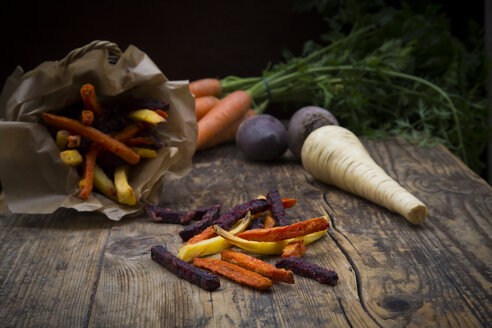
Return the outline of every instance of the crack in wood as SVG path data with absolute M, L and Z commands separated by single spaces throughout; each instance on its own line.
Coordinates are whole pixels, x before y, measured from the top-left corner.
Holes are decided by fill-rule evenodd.
M 446 271 L 443 270 L 443 273 L 446 278 L 447 278 L 457 291 L 460 296 L 464 301 L 467 306 L 470 310 L 471 312 L 482 326 L 482 327 L 486 327 L 486 323 L 483 321 L 475 310 L 471 305 L 468 300 L 464 295 L 462 291 L 453 279 L 448 275 Z
M 95 281 L 92 289 L 90 298 L 89 305 L 85 327 L 89 327 L 89 325 L 92 313 L 92 308 L 93 310 L 96 295 L 100 279 L 102 273 L 102 269 L 105 255 L 107 250 L 113 225 L 112 225 L 108 229 L 103 249 L 101 253 L 97 269 L 97 273 Z
M 368 310 L 364 300 L 362 293 L 363 288 L 362 285 L 362 281 L 359 270 L 357 266 L 346 249 L 342 245 L 332 233 L 329 233 L 330 236 L 347 260 L 351 266 L 355 276 L 356 282 L 357 293 L 359 298 L 359 302 L 364 310 L 377 326 L 382 327 Z M 335 211 L 328 201 L 326 197 L 326 193 L 323 192 L 323 199 L 328 208 L 327 214 L 328 214 L 333 229 L 342 236 L 351 244 L 350 239 L 336 227 L 334 215 Z
M 350 321 L 347 315 L 344 307 L 342 302 L 342 298 L 339 296 L 338 295 L 335 289 L 333 289 L 333 291 L 335 295 L 342 312 L 342 313 L 350 328 L 353 328 L 353 326 Z

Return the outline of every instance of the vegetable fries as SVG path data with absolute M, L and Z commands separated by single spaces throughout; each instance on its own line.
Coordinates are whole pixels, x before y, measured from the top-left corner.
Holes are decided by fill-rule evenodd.
M 141 102 L 132 110 L 125 112 L 121 111 L 115 114 L 115 110 L 105 108 L 99 103 L 94 86 L 86 83 L 80 90 L 83 106 L 76 118 L 43 113 L 42 117 L 46 124 L 53 128 L 57 129 L 55 139 L 60 152 L 60 157 L 63 163 L 76 167 L 81 167 L 79 172 L 83 177 L 79 183 L 80 192 L 79 198 L 88 199 L 92 192 L 94 187 L 108 198 L 121 204 L 132 206 L 138 201 L 133 190 L 128 181 L 130 165 L 136 165 L 143 159 L 151 159 L 157 157 L 157 151 L 163 144 L 150 134 L 149 127 L 166 122 L 168 104 L 153 100 Z M 101 166 L 97 165 L 98 160 L 103 159 Z M 153 109 L 139 107 L 143 105 Z
M 185 238 L 181 236 L 186 243 L 180 248 L 176 257 L 183 261 L 227 277 L 239 283 L 262 290 L 269 289 L 276 282 L 294 284 L 294 271 L 276 267 L 252 256 L 237 251 L 229 250 L 233 245 L 251 253 L 271 255 L 281 255 L 285 259 L 292 257 L 299 258 L 303 256 L 306 250 L 306 246 L 321 238 L 327 232 L 329 225 L 327 216 L 320 217 L 289 224 L 284 209 L 296 205 L 296 199 L 281 198 L 277 190 L 272 190 L 266 196 L 260 195 L 256 198 L 236 206 L 226 213 L 215 217 L 211 220 L 206 220 L 207 225 L 213 224 L 204 230 L 198 229 L 188 229 Z M 155 218 L 162 213 L 193 213 L 200 210 L 178 211 L 147 204 L 147 213 L 157 222 L 164 222 Z M 253 228 L 252 221 L 268 217 L 268 228 L 260 229 Z M 313 267 L 303 263 L 295 267 L 300 273 L 306 267 Z M 221 259 L 203 257 L 220 253 Z M 271 211 L 273 207 L 278 220 L 273 219 Z M 284 221 L 284 226 L 271 227 Z M 185 224 L 174 220 L 165 222 Z M 218 211 L 220 205 L 215 205 Z M 330 271 L 330 276 L 336 273 Z M 194 237 L 190 232 L 195 232 Z M 336 283 L 335 279 L 330 283 Z M 190 227 L 197 225 L 193 223 Z

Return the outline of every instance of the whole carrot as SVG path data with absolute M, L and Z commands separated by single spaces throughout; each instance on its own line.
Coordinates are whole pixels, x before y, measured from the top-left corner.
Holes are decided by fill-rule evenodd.
M 198 137 L 196 147 L 196 149 L 200 149 L 209 142 L 211 138 L 225 129 L 234 122 L 240 119 L 248 110 L 251 106 L 251 98 L 248 92 L 240 90 L 231 93 L 222 99 L 210 110 L 208 114 L 203 117 L 198 123 Z
M 212 147 L 220 144 L 226 142 L 234 140 L 238 129 L 240 124 L 245 120 L 255 115 L 255 112 L 250 108 L 241 118 L 230 125 L 224 130 L 219 132 L 210 139 L 201 149 L 211 148 Z
M 219 101 L 218 97 L 212 96 L 203 96 L 195 99 L 196 118 L 197 120 L 198 121 L 210 111 Z
M 222 91 L 222 87 L 220 81 L 217 79 L 209 78 L 205 78 L 207 79 L 202 79 L 191 82 L 189 85 L 191 93 L 195 96 L 195 98 L 206 96 L 214 96 L 219 97 Z

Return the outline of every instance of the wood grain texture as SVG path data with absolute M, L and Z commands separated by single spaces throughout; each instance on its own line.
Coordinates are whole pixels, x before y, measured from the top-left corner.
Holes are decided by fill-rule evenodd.
M 0 326 L 9 327 L 56 327 L 83 327 L 87 325 L 100 273 L 101 262 L 111 222 L 101 215 L 91 214 L 80 215 L 74 211 L 61 210 L 52 215 L 18 215 L 0 216 L 0 305 Z
M 337 271 L 339 282 L 334 288 L 297 275 L 294 285 L 277 283 L 267 292 L 258 291 L 221 277 L 221 288 L 210 293 L 175 276 L 150 258 L 150 246 L 161 244 L 176 254 L 183 243 L 178 234 L 182 226 L 156 223 L 142 213 L 115 223 L 94 214 L 60 211 L 50 216 L 8 215 L 0 218 L 0 302 L 7 304 L 0 309 L 0 319 L 9 326 L 134 327 L 387 327 L 437 327 L 490 326 L 492 322 L 492 241 L 492 188 L 443 148 L 417 148 L 399 139 L 387 141 L 367 141 L 363 142 L 373 157 L 389 174 L 429 206 L 429 216 L 422 226 L 413 226 L 402 217 L 360 198 L 314 180 L 288 155 L 274 163 L 255 163 L 245 161 L 232 144 L 197 153 L 190 175 L 166 185 L 160 202 L 161 206 L 182 210 L 220 204 L 223 212 L 272 189 L 278 189 L 282 196 L 296 198 L 299 203 L 286 211 L 288 219 L 294 222 L 328 213 L 331 224 L 328 234 L 308 247 L 305 256 L 307 260 Z M 256 256 L 272 264 L 280 257 Z

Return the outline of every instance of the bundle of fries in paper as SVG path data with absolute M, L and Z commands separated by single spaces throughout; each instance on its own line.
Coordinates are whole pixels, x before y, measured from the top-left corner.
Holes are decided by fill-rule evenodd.
M 55 129 L 54 133 L 57 145 L 60 149 L 60 158 L 65 164 L 80 168 L 82 178 L 79 183 L 80 192 L 78 197 L 87 200 L 94 188 L 110 199 L 124 205 L 134 206 L 137 201 L 133 190 L 128 181 L 129 168 L 143 160 L 157 157 L 156 149 L 166 146 L 151 133 L 151 128 L 166 121 L 169 104 L 157 101 L 138 101 L 131 104 L 125 104 L 125 108 L 121 109 L 116 113 L 114 108 L 103 108 L 98 100 L 94 86 L 90 84 L 86 84 L 81 87 L 80 92 L 83 106 L 79 111 L 75 110 L 75 117 L 60 116 L 48 113 L 43 113 L 43 118 L 46 124 Z
M 27 73 L 19 66 L 8 78 L 0 94 L 0 177 L 5 202 L 9 211 L 13 213 L 50 214 L 61 208 L 68 208 L 83 212 L 100 212 L 113 220 L 119 220 L 125 216 L 140 211 L 146 202 L 154 203 L 158 201 L 166 182 L 185 176 L 190 171 L 197 138 L 197 128 L 194 101 L 187 81 L 170 81 L 146 54 L 131 44 L 124 52 L 113 42 L 97 40 L 73 50 L 61 61 L 46 61 Z

